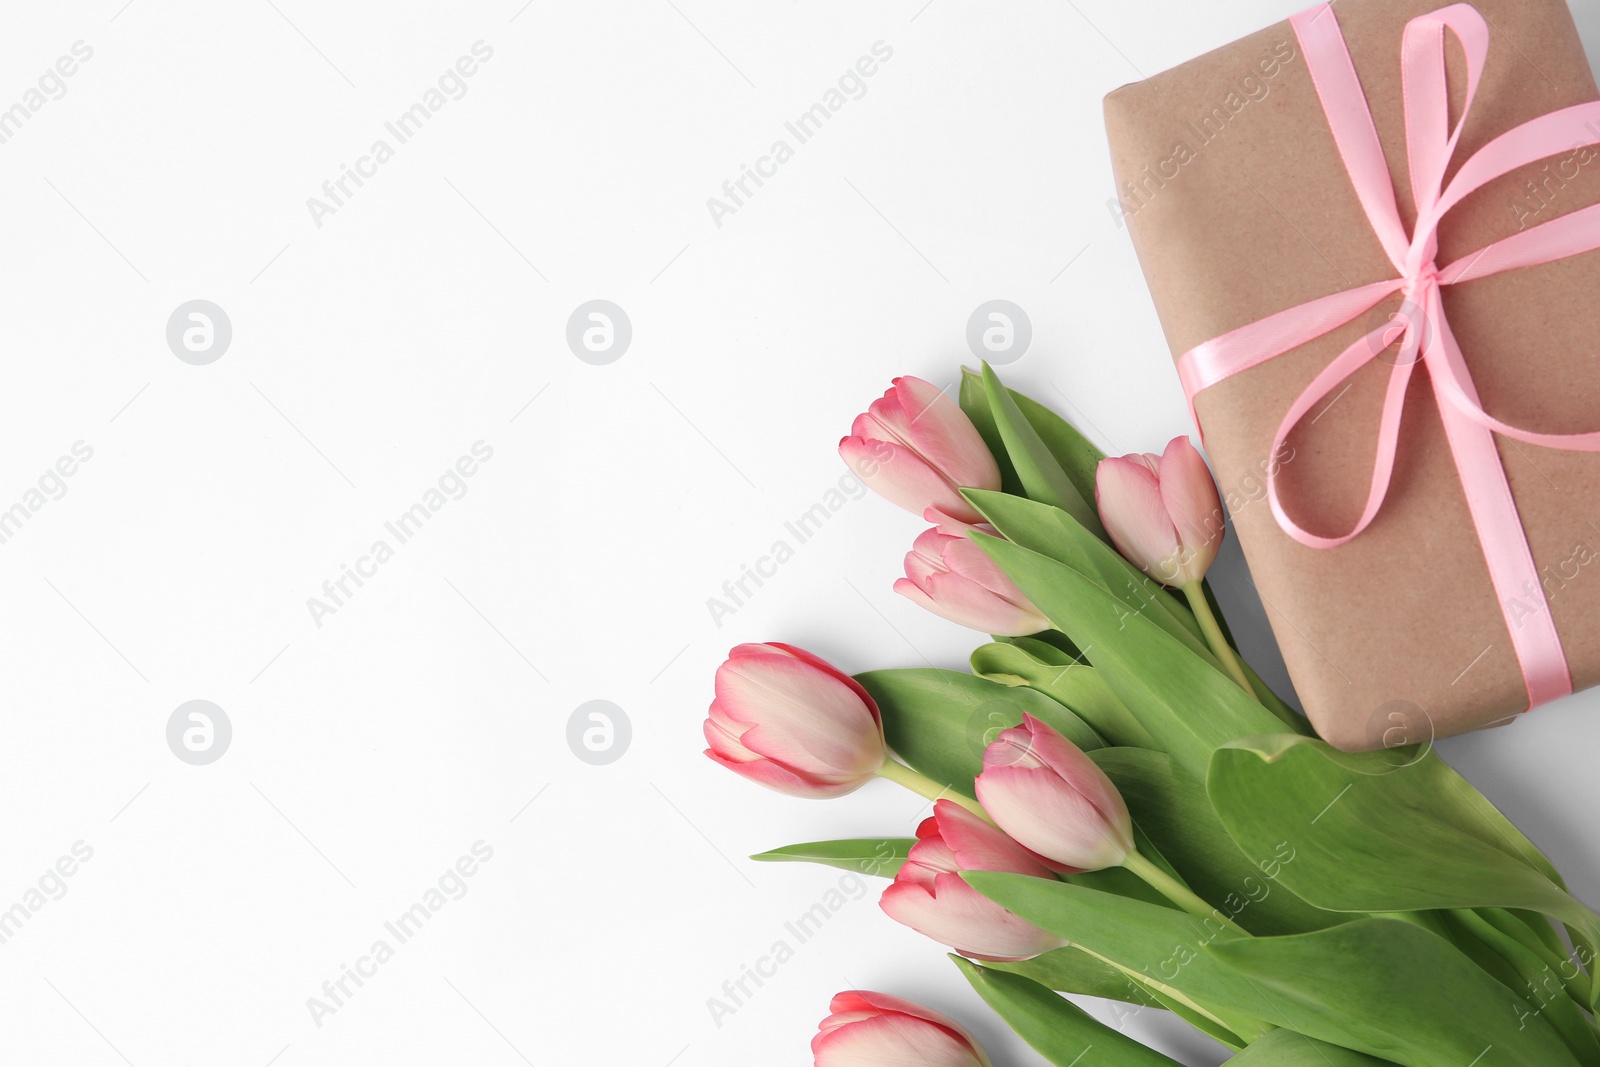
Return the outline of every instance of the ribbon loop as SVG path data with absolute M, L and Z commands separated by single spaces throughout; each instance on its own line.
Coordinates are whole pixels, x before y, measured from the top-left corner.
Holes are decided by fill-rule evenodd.
M 1368 494 L 1360 518 L 1347 533 L 1330 537 L 1311 533 L 1294 522 L 1279 499 L 1276 465 L 1267 465 L 1267 494 L 1270 507 L 1279 524 L 1297 540 L 1312 547 L 1326 549 L 1345 544 L 1364 532 L 1379 512 L 1388 490 L 1398 449 L 1398 438 L 1404 397 L 1416 359 L 1402 359 L 1395 362 L 1386 391 Z M 1353 343 L 1317 375 L 1291 406 L 1277 429 L 1270 455 L 1281 455 L 1285 441 L 1306 415 L 1341 382 L 1392 345 L 1389 339 L 1397 327 L 1387 322 Z M 1411 334 L 1412 326 L 1400 327 L 1402 345 Z

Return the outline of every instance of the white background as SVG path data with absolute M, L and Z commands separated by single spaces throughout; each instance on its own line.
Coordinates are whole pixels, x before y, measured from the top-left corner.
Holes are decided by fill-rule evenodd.
M 914 997 L 969 1021 L 1002 1064 L 1041 1062 L 1002 1031 L 935 947 L 854 899 L 720 1027 L 706 1002 L 787 934 L 783 926 L 840 884 L 840 871 L 749 863 L 745 855 L 796 840 L 912 831 L 924 805 L 884 782 L 828 805 L 768 794 L 705 761 L 699 733 L 715 666 L 734 642 L 783 638 L 847 666 L 959 665 L 978 637 L 924 614 L 889 589 L 919 522 L 874 497 L 852 501 L 720 627 L 705 604 L 840 479 L 835 441 L 896 373 L 952 380 L 973 308 L 998 296 L 1027 309 L 1035 338 L 1007 379 L 1069 414 L 1108 451 L 1152 450 L 1187 428 L 1179 391 L 1125 232 L 1112 220 L 1102 94 L 1289 15 L 1301 0 L 733 4 L 725 0 L 493 3 L 103 0 L 6 6 L 0 45 L 0 109 L 14 104 L 80 39 L 94 55 L 0 150 L 6 383 L 0 391 L 0 510 L 15 504 L 79 440 L 94 454 L 0 549 L 0 643 L 6 662 L 0 910 L 13 905 L 79 840 L 94 854 L 0 949 L 0 1062 L 146 1065 L 627 1063 L 648 1067 L 810 1062 L 806 1044 L 834 991 L 859 985 Z M 1600 901 L 1600 854 L 1592 837 L 1594 693 L 1495 732 L 1446 742 L 1444 753 L 1551 853 L 1581 894 Z M 881 40 L 893 51 L 865 88 L 719 227 L 705 204 Z M 466 887 L 319 1027 L 306 1005 L 479 840 L 494 850 Z M 494 55 L 367 183 L 318 226 L 306 205 L 480 39 Z M 480 440 L 494 455 L 355 595 L 317 625 L 306 604 Z M 167 718 L 189 699 L 216 701 L 233 723 L 232 745 L 215 764 L 191 767 L 167 748 Z M 632 744 L 616 763 L 590 767 L 568 750 L 567 717 L 589 699 L 614 700 L 632 721 Z M 167 348 L 167 316 L 196 297 L 226 309 L 234 339 L 217 362 L 193 367 Z M 596 297 L 626 309 L 634 339 L 611 365 L 581 362 L 564 341 L 568 315 Z M 1146 1013 L 1128 1027 L 1199 1064 L 1218 1058 Z M 1243 604 L 1232 614 L 1258 664 L 1271 659 L 1259 619 Z M 1592 53 L 1600 43 L 1600 7 L 1578 11 Z M 1247 589 L 1231 554 L 1219 582 Z

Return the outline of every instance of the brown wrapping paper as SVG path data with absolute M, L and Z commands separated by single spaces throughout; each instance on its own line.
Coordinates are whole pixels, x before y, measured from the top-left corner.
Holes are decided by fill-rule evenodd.
M 1330 551 L 1303 547 L 1280 530 L 1264 497 L 1263 474 L 1282 414 L 1319 369 L 1399 308 L 1399 295 L 1349 325 L 1201 392 L 1196 406 L 1206 446 L 1253 576 L 1303 705 L 1320 734 L 1342 748 L 1367 749 L 1514 721 L 1528 697 L 1446 443 L 1425 368 L 1411 378 L 1394 479 L 1381 513 L 1360 538 Z M 1225 332 L 1318 296 L 1395 276 L 1346 176 L 1292 29 L 1286 21 L 1107 97 L 1106 118 L 1122 209 L 1174 357 Z M 1489 414 L 1515 425 L 1561 434 L 1600 427 L 1600 252 L 1444 288 L 1444 307 Z M 1577 688 L 1600 682 L 1600 457 L 1496 440 Z M 1494 136 L 1543 113 L 1595 99 L 1597 87 L 1563 0 L 1480 0 L 1475 5 L 1492 28 L 1488 63 L 1451 170 Z M 1305 528 L 1341 534 L 1359 518 L 1370 476 L 1383 390 L 1394 351 L 1361 369 L 1306 420 L 1277 459 L 1285 506 Z M 1574 149 L 1490 183 L 1457 206 L 1441 223 L 1438 263 L 1446 264 L 1496 239 L 1600 201 L 1600 149 Z M 1444 5 L 1426 0 L 1343 0 L 1334 7 L 1374 117 L 1408 230 L 1415 217 L 1406 167 L 1400 76 L 1400 41 L 1406 21 Z M 1447 54 L 1457 116 L 1464 68 L 1453 38 Z M 1513 613 L 1547 610 L 1527 596 Z

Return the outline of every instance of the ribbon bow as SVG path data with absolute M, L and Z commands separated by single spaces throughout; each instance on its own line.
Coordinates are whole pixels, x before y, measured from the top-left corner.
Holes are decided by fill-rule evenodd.
M 1600 203 L 1514 234 L 1440 268 L 1436 263 L 1438 224 L 1450 209 L 1483 184 L 1541 158 L 1600 142 L 1600 100 L 1542 115 L 1497 137 L 1466 160 L 1447 185 L 1444 179 L 1478 86 L 1488 49 L 1488 24 L 1474 8 L 1461 2 L 1413 19 L 1404 28 L 1401 53 L 1407 159 L 1418 220 L 1407 236 L 1376 129 L 1333 10 L 1325 2 L 1291 19 L 1338 150 L 1363 209 L 1398 277 L 1310 300 L 1202 344 L 1180 356 L 1179 371 L 1193 413 L 1194 397 L 1203 389 L 1315 339 L 1351 321 L 1398 291 L 1405 298 L 1400 315 L 1357 340 L 1319 372 L 1287 410 L 1275 434 L 1274 455 L 1301 419 L 1350 374 L 1397 343 L 1401 346 L 1386 389 L 1369 492 L 1359 521 L 1343 535 L 1323 536 L 1304 529 L 1289 516 L 1279 500 L 1275 468 L 1268 471 L 1267 488 L 1271 511 L 1286 534 L 1311 548 L 1336 548 L 1361 534 L 1379 512 L 1390 485 L 1406 389 L 1418 359 L 1426 365 L 1448 442 L 1528 692 L 1530 708 L 1572 692 L 1570 673 L 1494 440 L 1494 434 L 1545 447 L 1600 452 L 1600 433 L 1546 434 L 1508 425 L 1485 412 L 1443 310 L 1440 287 L 1568 257 L 1600 247 Z M 1466 56 L 1466 95 L 1460 118 L 1451 128 L 1445 61 L 1445 31 L 1455 34 Z M 1539 610 L 1515 620 L 1511 613 L 1515 597 L 1536 595 Z

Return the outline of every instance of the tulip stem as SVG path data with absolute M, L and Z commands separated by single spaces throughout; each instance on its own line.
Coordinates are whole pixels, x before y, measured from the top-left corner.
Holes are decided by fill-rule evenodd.
M 946 799 L 958 804 L 992 824 L 992 820 L 977 801 L 958 792 L 947 785 L 943 785 L 908 766 L 889 757 L 878 772 L 880 776 L 904 787 L 932 801 Z
M 1227 641 L 1205 595 L 1200 580 L 1183 585 L 1182 589 L 1209 645 L 1227 673 L 1252 697 L 1256 695 L 1234 651 Z
M 1215 908 L 1179 881 L 1134 849 L 1128 853 L 1121 865 L 1127 869 L 1182 909 L 1195 916 L 1216 921 L 1238 933 L 1249 936 L 1247 932 L 1219 909 Z

